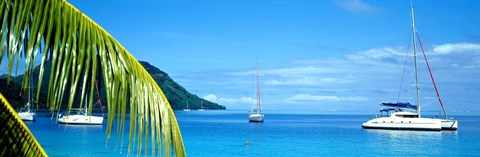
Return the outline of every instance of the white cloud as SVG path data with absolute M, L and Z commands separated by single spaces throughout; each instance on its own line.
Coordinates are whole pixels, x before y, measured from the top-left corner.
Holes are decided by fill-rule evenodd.
M 217 103 L 226 105 L 237 104 L 256 104 L 257 100 L 250 97 L 231 98 L 220 98 L 213 94 L 209 94 L 205 96 L 204 95 L 204 99 Z
M 332 96 L 320 95 L 302 94 L 297 94 L 287 99 L 288 102 L 307 101 L 338 101 L 357 101 L 355 102 L 361 101 L 365 101 L 369 100 L 367 98 L 355 96 L 356 97 L 344 97 Z
M 404 63 L 407 52 L 407 49 L 402 47 L 386 47 L 382 48 L 377 48 L 359 52 L 348 55 L 342 58 L 327 58 L 296 60 L 290 62 L 300 66 L 286 68 L 272 69 L 265 69 L 260 71 L 261 79 L 264 84 L 274 86 L 288 85 L 307 86 L 329 86 L 341 84 L 355 83 L 361 81 L 358 77 L 375 76 L 382 73 L 399 73 L 402 69 L 401 67 Z M 252 76 L 256 73 L 255 69 L 242 72 L 229 73 L 234 76 Z M 392 75 L 383 75 L 387 77 Z
M 207 100 L 213 102 L 217 102 L 218 97 L 216 95 L 212 94 L 209 94 L 203 97 L 206 101 Z
M 301 94 L 297 94 L 287 99 L 289 101 L 341 101 L 339 100 L 341 99 L 336 96 L 327 96 L 319 95 Z
M 337 2 L 336 4 L 346 11 L 357 13 L 362 13 L 364 12 L 368 13 L 375 12 L 379 11 L 380 9 L 377 8 L 369 4 L 368 4 L 361 0 L 338 0 L 335 2 Z
M 330 73 L 335 72 L 339 69 L 331 68 L 330 68 L 311 66 L 305 66 L 301 67 L 284 68 L 274 69 L 268 69 L 260 70 L 259 75 L 263 76 L 267 75 L 290 76 L 295 75 L 314 74 L 325 73 Z M 256 75 L 256 70 L 248 70 L 250 71 L 236 72 L 230 73 L 231 75 L 238 76 L 243 76 Z
M 347 59 L 353 62 L 364 64 L 375 64 L 382 63 L 380 64 L 391 63 L 398 63 L 404 61 L 405 56 L 406 54 L 406 50 L 400 47 L 385 47 L 383 48 L 379 48 L 371 49 L 353 54 L 349 55 L 347 55 Z
M 339 57 L 299 58 L 282 65 L 281 68 L 273 67 L 260 70 L 262 89 L 262 100 L 266 106 L 270 105 L 274 108 L 281 108 L 282 103 L 286 109 L 294 105 L 303 108 L 311 108 L 322 103 L 340 105 L 345 107 L 360 102 L 364 104 L 375 104 L 387 100 L 394 100 L 398 94 L 404 63 L 407 58 L 407 66 L 411 66 L 413 61 L 411 48 L 396 46 L 368 49 L 364 51 L 355 52 Z M 441 89 L 442 96 L 449 98 L 444 101 L 451 99 L 458 99 L 459 95 L 471 95 L 478 94 L 478 92 L 459 92 L 464 84 L 473 85 L 478 84 L 478 77 L 480 73 L 480 44 L 472 43 L 448 43 L 425 47 L 427 55 L 438 85 Z M 255 84 L 254 77 L 256 70 L 252 68 L 230 72 L 221 71 L 221 75 L 205 75 L 213 78 L 203 78 L 195 77 L 195 80 L 213 80 L 223 84 L 208 84 L 209 90 L 218 92 L 218 95 L 210 94 L 204 97 L 226 106 L 230 109 L 245 109 L 256 103 L 256 99 L 252 95 Z M 419 66 L 421 71 L 420 76 L 422 87 L 422 97 L 435 96 L 424 61 L 420 61 Z M 406 67 L 405 79 L 401 88 L 410 89 L 413 81 L 413 67 Z M 402 91 L 402 96 L 409 94 L 409 91 Z M 380 93 L 374 92 L 379 90 L 385 91 Z M 376 105 L 372 105 L 371 108 L 376 108 Z M 419 59 L 424 59 L 421 55 Z
M 318 78 L 310 76 L 307 76 L 303 77 L 294 77 L 282 79 L 281 80 L 277 79 L 272 79 L 265 82 L 265 84 L 270 85 L 312 85 L 329 84 L 346 83 L 351 82 L 353 81 L 343 79 L 335 78 Z
M 326 73 L 331 73 L 336 71 L 338 69 L 333 68 L 329 68 L 312 66 L 307 66 L 303 67 L 285 68 L 280 69 L 268 70 L 261 73 L 268 75 L 289 76 L 296 75 L 315 74 Z
M 480 52 L 480 44 L 470 43 L 455 43 L 453 44 L 449 44 L 435 45 L 433 46 L 433 50 L 434 54 L 447 54 L 457 52 L 461 53 L 464 52 Z

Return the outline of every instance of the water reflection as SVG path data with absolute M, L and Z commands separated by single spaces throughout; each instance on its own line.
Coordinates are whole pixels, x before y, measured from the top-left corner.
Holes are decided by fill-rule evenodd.
M 449 135 L 454 135 L 456 136 L 458 134 L 457 131 L 421 131 L 401 130 L 379 130 L 365 129 L 365 131 L 371 134 L 384 137 L 388 137 L 390 139 L 407 139 L 405 138 L 412 139 L 417 139 L 421 140 L 426 139 L 433 139 L 442 138 L 442 136 Z
M 438 131 L 415 131 L 395 130 L 368 130 L 366 131 L 374 135 L 383 139 L 384 140 L 388 140 L 392 142 L 400 142 L 406 140 L 417 140 L 421 141 L 426 140 L 431 140 L 440 139 L 442 134 L 442 132 Z
M 428 155 L 430 156 L 442 152 L 442 146 L 445 142 L 452 143 L 456 143 L 458 139 L 456 131 L 417 131 L 395 130 L 369 130 L 365 129 L 367 134 L 372 148 L 386 148 L 391 153 L 400 152 L 404 152 L 408 149 L 407 154 L 402 154 L 407 156 L 416 154 L 421 156 L 424 155 Z

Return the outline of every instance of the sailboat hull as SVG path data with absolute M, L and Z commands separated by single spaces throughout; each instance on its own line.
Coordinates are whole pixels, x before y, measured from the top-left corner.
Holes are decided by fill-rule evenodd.
M 250 114 L 249 117 L 249 121 L 252 122 L 263 122 L 264 118 L 264 115 L 262 114 Z
M 103 121 L 103 117 L 98 116 L 94 116 L 76 115 L 71 115 L 69 116 L 62 116 L 58 119 L 58 123 L 63 124 L 72 124 L 89 125 L 102 125 Z
M 30 112 L 19 112 L 18 115 L 20 118 L 21 119 L 25 121 L 32 121 L 36 120 L 34 118 L 34 113 Z

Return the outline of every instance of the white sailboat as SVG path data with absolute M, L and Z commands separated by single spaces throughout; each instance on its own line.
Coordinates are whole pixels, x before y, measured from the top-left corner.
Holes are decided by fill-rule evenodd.
M 436 131 L 443 130 L 457 130 L 458 126 L 458 122 L 456 120 L 448 119 L 448 116 L 445 111 L 437 89 L 424 52 L 420 41 L 419 43 L 421 48 L 428 68 L 430 73 L 431 78 L 437 94 L 437 96 L 443 111 L 444 111 L 445 119 L 422 118 L 421 115 L 421 105 L 420 100 L 418 74 L 417 62 L 416 41 L 416 37 L 418 37 L 418 33 L 416 31 L 414 23 L 414 16 L 413 5 L 411 8 L 412 37 L 414 57 L 415 82 L 416 100 L 417 105 L 412 105 L 409 103 L 405 103 L 399 102 L 395 103 L 387 102 L 381 103 L 382 106 L 391 107 L 391 108 L 384 109 L 380 110 L 382 115 L 377 115 L 377 117 L 362 124 L 362 127 L 368 129 L 387 129 L 410 130 L 432 130 Z M 387 116 L 383 116 L 383 111 L 387 113 Z
M 189 102 L 187 100 L 187 108 L 183 109 L 183 111 L 188 111 L 186 112 L 190 111 L 189 106 Z
M 58 123 L 63 124 L 68 124 L 87 125 L 102 125 L 104 117 L 102 116 L 92 116 L 91 113 L 88 112 L 88 108 L 87 99 L 85 102 L 84 108 L 83 109 L 79 109 L 78 114 L 74 115 L 65 115 L 59 114 L 58 117 Z M 97 103 L 101 103 L 100 100 L 100 95 Z M 97 93 L 99 93 L 98 90 L 98 86 L 97 89 Z
M 199 111 L 205 111 L 204 107 L 203 106 L 203 101 L 201 101 L 201 105 L 200 109 L 197 110 Z
M 260 83 L 258 71 L 258 59 L 257 62 L 257 71 L 256 75 L 257 87 L 257 104 L 256 109 L 252 109 L 249 114 L 248 117 L 250 122 L 263 122 L 264 120 L 264 115 L 261 110 L 261 106 L 260 91 Z
M 90 125 L 102 125 L 103 121 L 104 118 L 101 116 L 92 116 L 91 114 L 89 115 L 87 106 L 88 106 L 86 102 L 85 101 L 85 105 L 84 109 L 80 109 L 78 114 L 74 115 L 63 115 L 59 114 L 58 123 L 63 124 L 71 124 Z
M 28 95 L 29 99 L 27 102 L 27 103 L 24 108 L 20 109 L 20 112 L 19 110 L 18 115 L 22 120 L 27 121 L 35 121 L 35 117 L 34 119 L 35 114 L 36 113 L 32 112 L 31 108 L 33 105 L 31 103 L 30 95 L 29 97 Z
M 34 115 L 35 117 L 35 115 L 36 114 L 31 111 L 31 107 L 29 106 L 31 106 L 30 102 L 27 102 L 26 106 L 25 104 L 25 108 L 21 109 L 19 113 L 18 111 L 18 115 L 20 118 L 21 119 L 25 121 L 35 121 Z
M 33 103 L 32 98 L 33 100 L 33 93 L 31 85 L 32 87 L 33 85 L 33 79 L 30 79 L 29 87 L 28 88 L 27 98 L 27 102 L 24 107 L 23 109 L 22 107 L 18 113 L 18 115 L 22 120 L 27 121 L 35 121 L 35 117 L 34 119 L 35 114 L 36 113 L 32 112 Z

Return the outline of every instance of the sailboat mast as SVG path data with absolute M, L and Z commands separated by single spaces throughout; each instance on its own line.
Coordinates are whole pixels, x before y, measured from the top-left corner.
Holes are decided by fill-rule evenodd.
M 415 83 L 416 93 L 417 109 L 417 113 L 421 118 L 420 114 L 421 112 L 420 95 L 420 91 L 418 77 L 418 71 L 417 58 L 416 47 L 415 32 L 416 32 L 415 28 L 414 19 L 414 15 L 413 4 L 411 4 L 411 20 L 412 28 L 411 26 L 412 32 L 412 39 L 413 45 L 414 59 Z
M 257 81 L 257 113 L 261 113 L 260 102 L 261 102 L 260 95 L 260 83 L 259 79 L 258 64 L 258 58 L 256 62 L 257 68 L 257 73 L 256 77 Z
M 33 70 L 30 70 L 30 69 L 25 73 L 30 73 L 28 74 L 29 76 L 29 80 L 27 84 L 29 85 L 27 85 L 28 91 L 28 95 L 27 93 L 28 97 L 27 104 L 26 103 L 27 112 L 30 113 L 31 111 L 31 106 L 33 106 L 32 103 L 33 105 L 32 99 L 33 95 L 32 97 L 33 91 L 32 93 L 33 79 Z
M 87 104 L 89 104 L 87 103 L 88 102 L 88 94 L 87 94 L 87 97 L 85 101 L 85 105 L 84 104 L 85 112 L 84 112 L 84 116 L 88 116 L 88 105 Z M 88 92 L 87 92 L 88 93 Z

